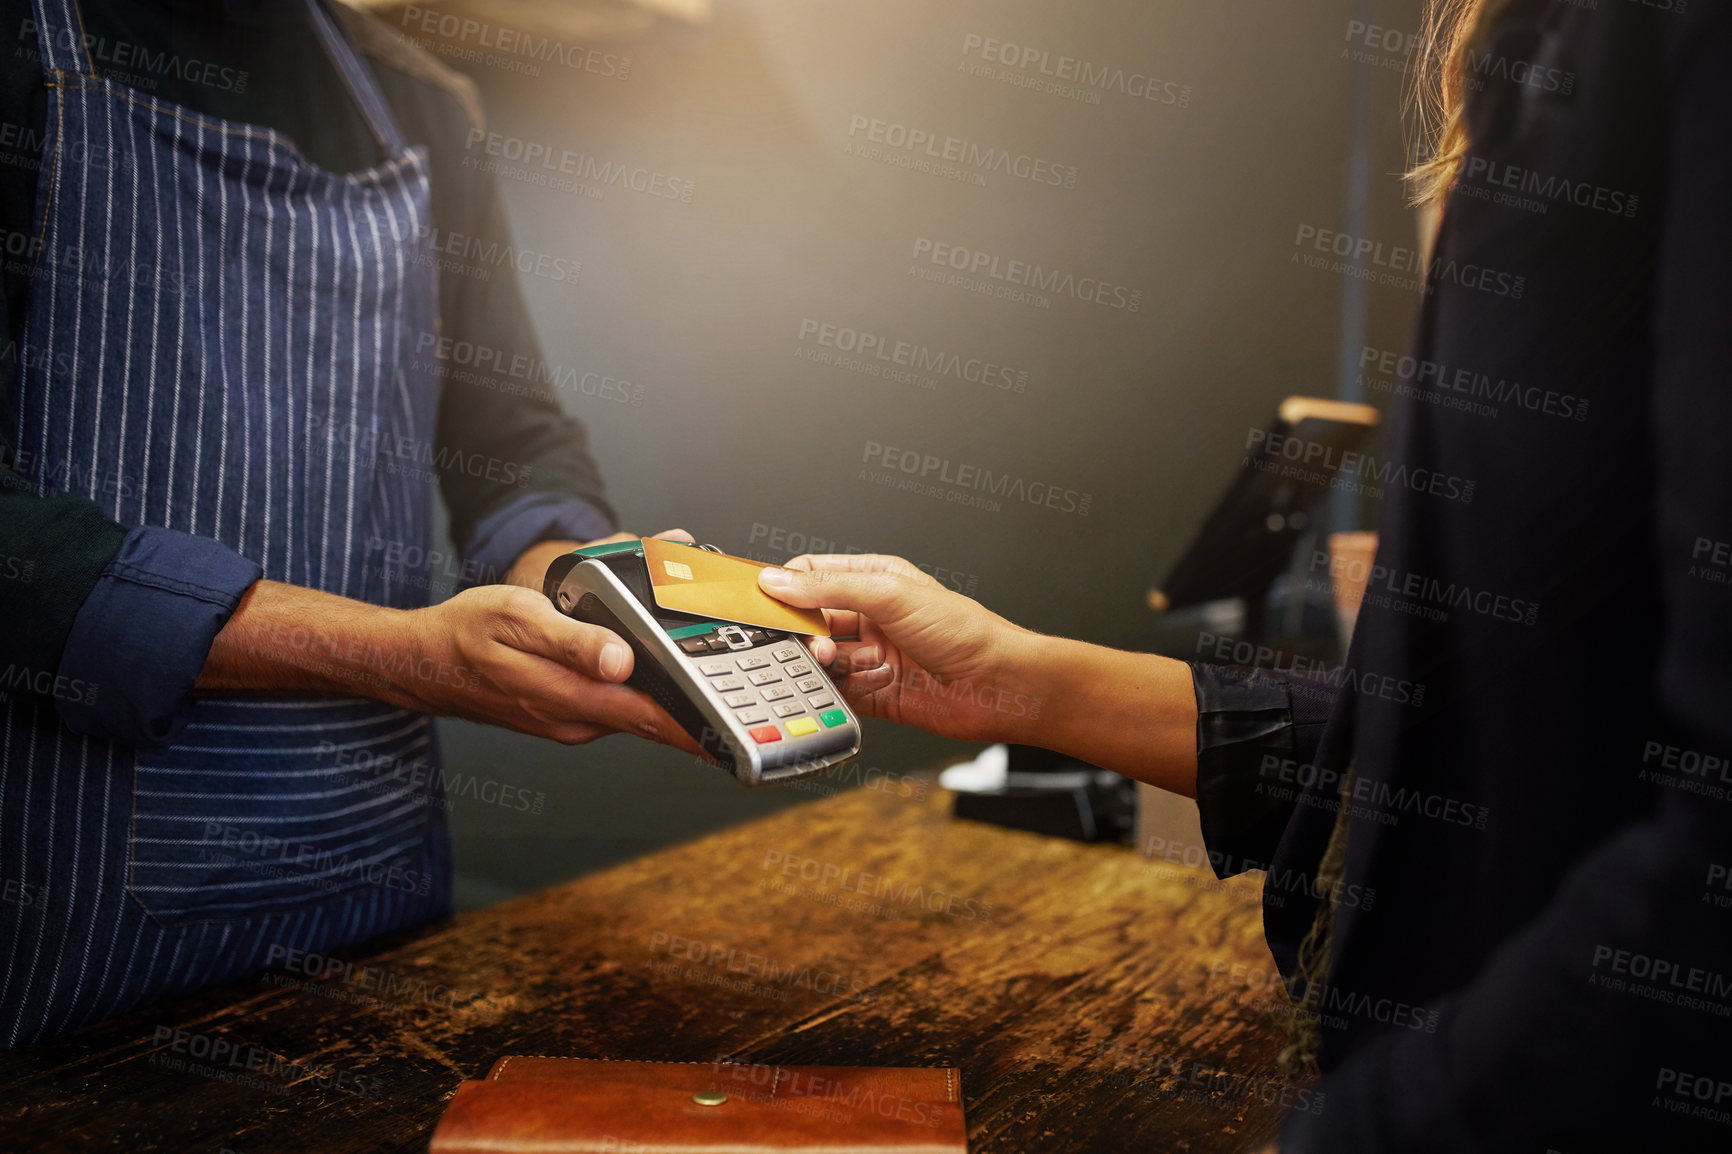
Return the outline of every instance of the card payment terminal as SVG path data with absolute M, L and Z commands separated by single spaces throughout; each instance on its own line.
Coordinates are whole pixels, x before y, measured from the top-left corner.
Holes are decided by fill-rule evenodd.
M 748 786 L 810 776 L 853 760 L 861 748 L 861 726 L 822 668 L 809 654 L 802 635 L 705 618 L 662 608 L 656 603 L 641 541 L 625 541 L 582 548 L 553 560 L 545 579 L 544 591 L 560 611 L 575 619 L 606 627 L 620 635 L 634 652 L 634 670 L 627 683 L 645 693 L 670 714 L 701 747 Z

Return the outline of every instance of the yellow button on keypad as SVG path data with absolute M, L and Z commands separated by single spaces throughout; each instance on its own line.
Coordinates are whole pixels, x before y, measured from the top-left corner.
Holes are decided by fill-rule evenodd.
M 787 732 L 794 737 L 802 736 L 816 732 L 819 727 L 818 722 L 810 716 L 806 716 L 789 721 L 786 725 Z

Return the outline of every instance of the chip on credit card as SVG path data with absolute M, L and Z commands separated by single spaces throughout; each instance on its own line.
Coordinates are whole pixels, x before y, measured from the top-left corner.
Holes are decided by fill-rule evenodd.
M 765 593 L 758 587 L 758 575 L 769 565 L 666 540 L 645 537 L 641 542 L 656 602 L 664 609 L 769 629 L 826 637 L 831 634 L 821 611 L 788 606 Z

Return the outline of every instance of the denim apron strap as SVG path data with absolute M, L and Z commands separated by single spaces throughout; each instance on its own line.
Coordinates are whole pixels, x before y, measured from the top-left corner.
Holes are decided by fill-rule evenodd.
M 351 97 L 355 101 L 386 158 L 393 157 L 404 151 L 405 145 L 397 126 L 374 82 L 370 72 L 356 54 L 352 45 L 339 28 L 336 19 L 323 0 L 305 0 L 312 26 L 333 66 L 337 69 Z
M 74 0 L 33 0 L 33 11 L 43 68 L 51 80 L 57 75 L 91 77 L 96 75 L 84 38 L 82 19 Z

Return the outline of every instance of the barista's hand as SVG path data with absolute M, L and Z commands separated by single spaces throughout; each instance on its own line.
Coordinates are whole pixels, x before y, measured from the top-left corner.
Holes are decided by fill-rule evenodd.
M 469 589 L 438 605 L 408 613 L 403 646 L 416 657 L 413 677 L 393 679 L 413 709 L 493 724 L 571 744 L 583 743 L 621 730 L 696 753 L 698 747 L 668 715 L 643 694 L 620 683 L 630 676 L 634 659 L 630 648 L 612 631 L 565 617 L 539 592 L 504 584 Z
M 197 692 L 322 692 L 369 696 L 420 711 L 495 724 L 574 745 L 620 730 L 695 752 L 697 747 L 672 719 L 644 695 L 622 684 L 634 666 L 630 648 L 613 632 L 566 618 L 540 591 L 540 577 L 552 557 L 579 546 L 578 542 L 545 542 L 523 552 L 512 573 L 534 588 L 505 584 L 475 587 L 432 607 L 414 610 L 390 609 L 277 582 L 256 581 L 218 635 L 197 682 Z M 658 536 L 689 542 L 690 536 L 676 529 Z M 606 540 L 633 539 L 625 533 Z
M 859 640 L 814 639 L 811 647 L 816 659 L 840 672 L 839 687 L 861 713 L 922 727 L 940 735 L 967 740 L 1015 740 L 1039 715 L 1042 703 L 1026 675 L 1035 635 L 953 591 L 901 558 L 870 555 L 806 555 L 762 572 L 759 586 L 777 599 L 802 608 L 823 608 L 835 637 Z
M 635 540 L 638 535 L 621 533 L 589 542 L 554 540 L 531 545 L 515 562 L 505 585 L 472 588 L 441 604 L 414 614 L 417 650 L 471 671 L 466 689 L 417 681 L 413 686 L 421 710 L 499 725 L 570 744 L 584 743 L 613 732 L 627 732 L 697 753 L 697 747 L 672 718 L 642 693 L 619 684 L 631 675 L 635 657 L 622 639 L 605 628 L 574 621 L 557 611 L 542 592 L 544 574 L 553 559 L 581 546 Z M 676 529 L 656 534 L 658 538 L 693 543 L 690 533 Z

